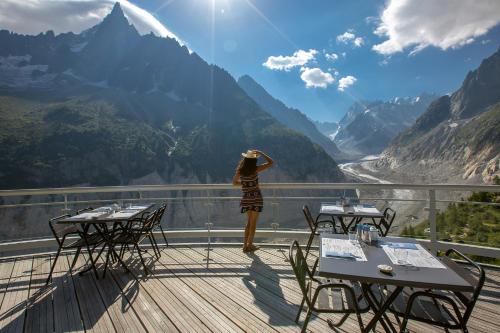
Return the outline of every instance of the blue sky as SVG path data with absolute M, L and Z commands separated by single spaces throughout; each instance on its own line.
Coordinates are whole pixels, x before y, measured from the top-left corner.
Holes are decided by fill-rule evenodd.
M 312 119 L 324 121 L 335 121 L 340 119 L 351 104 L 357 100 L 388 99 L 399 96 L 414 96 L 424 92 L 443 94 L 451 92 L 458 88 L 468 71 L 477 67 L 483 59 L 498 50 L 500 39 L 500 0 L 391 0 L 381 1 L 359 0 L 313 1 L 277 0 L 132 0 L 130 2 L 147 11 L 203 58 L 228 70 L 236 79 L 243 74 L 249 74 L 275 97 L 292 107 L 298 108 Z M 36 5 L 28 6 L 14 0 L 3 0 L 0 4 L 0 26 L 19 32 L 32 33 L 53 29 L 57 32 L 82 30 L 86 26 L 91 26 L 110 9 L 113 0 L 98 1 L 90 0 L 86 2 L 69 0 L 38 0 Z M 52 19 L 58 9 L 54 4 L 61 4 L 61 20 Z M 132 14 L 149 24 L 151 20 L 136 11 Z M 122 6 L 130 16 L 130 5 L 124 0 Z M 73 9 L 75 16 L 68 14 L 69 4 Z M 80 15 L 79 11 L 87 11 L 90 15 Z

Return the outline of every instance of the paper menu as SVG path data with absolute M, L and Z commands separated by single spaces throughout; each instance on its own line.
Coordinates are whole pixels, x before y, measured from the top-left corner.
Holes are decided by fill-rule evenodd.
M 415 249 L 411 249 L 399 246 L 392 246 L 389 244 L 382 244 L 381 246 L 393 264 L 397 265 L 401 265 L 400 260 L 399 262 L 398 257 L 401 257 L 402 252 L 400 251 L 405 251 L 406 260 L 409 265 L 417 267 L 434 268 L 446 269 L 446 266 L 441 263 L 440 261 L 427 251 L 419 244 L 415 244 Z
M 371 214 L 380 214 L 380 212 L 377 208 L 373 207 L 368 207 L 360 205 L 358 205 L 353 207 L 355 212 Z
M 321 206 L 321 212 L 326 213 L 344 213 L 344 210 L 342 206 L 333 204 L 327 204 Z
M 337 258 L 349 258 L 354 259 L 357 261 L 368 261 L 359 242 L 352 242 L 346 239 L 322 238 L 322 257 Z

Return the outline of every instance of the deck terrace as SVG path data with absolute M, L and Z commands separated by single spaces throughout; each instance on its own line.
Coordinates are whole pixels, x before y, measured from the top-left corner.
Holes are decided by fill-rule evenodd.
M 285 260 L 286 253 L 270 247 L 264 247 L 252 254 L 243 254 L 240 248 L 233 246 L 217 246 L 210 253 L 211 261 L 206 269 L 206 249 L 192 245 L 165 248 L 159 260 L 150 260 L 149 264 L 153 273 L 144 278 L 140 262 L 129 262 L 138 279 L 117 266 L 103 279 L 96 280 L 93 274 L 67 273 L 69 256 L 61 256 L 49 287 L 43 287 L 53 256 L 46 255 L 0 260 L 0 332 L 113 332 L 161 332 L 300 332 L 300 326 L 295 324 L 294 319 L 302 297 L 290 266 Z M 499 331 L 500 305 L 500 270 L 488 269 L 486 282 L 482 294 L 469 322 L 470 332 L 495 332 Z M 330 332 L 326 321 L 329 315 L 321 315 L 310 322 L 308 329 L 314 332 Z M 413 332 L 440 332 L 444 330 L 410 321 L 409 329 Z M 340 327 L 339 332 L 356 332 L 360 330 L 353 315 Z

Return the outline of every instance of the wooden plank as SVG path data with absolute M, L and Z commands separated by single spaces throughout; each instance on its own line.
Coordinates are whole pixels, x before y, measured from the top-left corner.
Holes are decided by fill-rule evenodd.
M 91 274 L 88 274 L 94 278 L 94 284 L 101 297 L 115 327 L 118 332 L 141 332 L 146 329 L 132 307 L 128 300 L 114 281 L 110 274 L 107 274 L 105 278 L 100 278 L 99 280 L 95 280 L 95 276 Z M 119 274 L 124 274 L 120 272 Z
M 67 256 L 62 254 L 58 259 L 56 263 L 51 282 L 53 288 L 53 302 L 54 324 L 55 332 L 84 332 L 84 328 L 75 288 L 71 274 L 67 272 L 69 268 Z M 52 256 L 51 255 L 51 264 L 56 257 Z M 68 258 L 72 259 L 72 255 Z
M 236 264 L 246 268 L 254 279 L 260 281 L 259 285 L 270 293 L 272 293 L 275 298 L 282 299 L 291 304 L 299 305 L 302 300 L 302 294 L 295 279 L 294 275 L 289 273 L 288 264 L 277 258 L 275 266 L 267 261 L 265 257 L 260 258 L 258 253 L 247 255 L 242 253 L 236 249 L 221 248 L 214 249 L 212 256 L 216 262 L 226 265 L 230 263 Z M 359 327 L 356 320 L 351 320 L 343 324 L 338 331 L 358 331 Z M 322 322 L 319 324 L 326 325 L 326 318 L 336 317 L 341 315 L 319 315 L 321 316 L 314 315 L 313 318 L 320 318 Z M 305 310 L 301 316 L 302 320 L 305 316 Z M 314 319 L 310 322 L 316 322 Z
M 29 301 L 26 311 L 25 332 L 53 332 L 54 328 L 52 295 L 54 288 L 52 284 L 49 284 L 46 288 L 45 283 L 50 267 L 50 256 L 46 256 L 42 257 L 35 257 L 33 261 L 33 266 L 29 294 Z
M 6 292 L 0 311 L 0 331 L 5 332 L 21 332 L 24 326 L 25 312 L 29 290 L 29 286 L 31 275 L 31 270 L 34 258 L 30 257 L 22 260 L 16 261 Z
M 144 290 L 139 281 L 129 274 L 125 274 L 114 270 L 111 273 L 117 285 L 121 288 L 122 292 L 130 303 L 132 303 L 135 311 L 136 311 L 147 331 L 152 332 L 161 332 L 159 331 L 175 332 L 179 331 L 176 326 L 162 310 L 148 293 Z
M 220 332 L 237 332 L 242 330 L 232 323 L 227 323 L 224 319 L 223 315 L 214 308 L 211 304 L 206 302 L 181 281 L 175 277 L 159 275 L 162 278 L 149 279 L 146 281 L 142 279 L 143 273 L 142 265 L 137 264 L 131 268 L 141 281 L 141 285 L 149 284 L 157 298 L 159 294 L 164 294 L 172 301 L 178 304 L 181 308 L 177 309 L 178 314 L 183 314 L 178 312 L 184 312 L 189 317 L 188 322 L 200 327 L 195 330 L 201 329 L 205 331 Z M 155 266 L 151 268 L 158 273 L 162 273 L 160 269 L 157 270 Z M 152 273 L 156 276 L 159 274 Z
M 188 274 L 177 274 L 175 269 L 173 270 L 169 268 L 173 261 L 175 266 L 180 267 L 174 257 L 169 256 L 168 251 L 164 251 L 160 261 L 169 274 L 173 274 L 177 278 L 184 282 L 195 292 L 225 315 L 227 319 L 233 322 L 246 332 L 250 331 L 267 332 L 277 332 L 274 328 L 265 323 L 254 311 L 250 311 L 243 307 L 229 294 L 224 290 L 220 290 L 214 287 L 196 274 L 196 269 L 200 265 L 183 265 L 182 268 L 186 270 Z
M 0 265 L 0 308 L 1 308 L 8 285 L 10 278 L 12 274 L 15 262 L 15 260 L 11 260 L 7 261 L 3 261 Z
M 94 276 L 92 270 L 82 276 L 77 273 L 72 274 L 73 283 L 75 288 L 79 306 L 86 332 L 116 332 L 109 314 L 107 311 L 105 304 L 96 288 L 93 280 Z
M 206 274 L 206 280 L 214 284 L 216 287 L 226 291 L 232 297 L 237 298 L 241 305 L 246 307 L 251 311 L 258 312 L 267 317 L 266 323 L 278 328 L 281 331 L 296 331 L 301 329 L 294 322 L 297 306 L 289 303 L 286 300 L 277 298 L 260 285 L 263 281 L 254 279 L 247 273 L 238 272 L 234 267 L 230 267 L 216 263 L 216 258 L 214 258 L 214 262 L 210 263 L 209 269 L 203 269 Z M 174 256 L 183 262 L 190 263 L 203 263 L 204 256 L 193 250 L 188 248 L 186 249 L 175 249 L 178 251 Z M 313 320 L 308 328 L 321 331 L 325 329 L 325 325 L 320 328 Z M 212 280 L 210 276 L 220 278 Z

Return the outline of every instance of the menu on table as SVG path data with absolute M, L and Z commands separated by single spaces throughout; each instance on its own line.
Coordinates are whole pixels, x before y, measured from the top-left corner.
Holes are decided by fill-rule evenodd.
M 68 219 L 79 220 L 83 220 L 96 219 L 104 215 L 106 215 L 109 213 L 105 211 L 91 211 L 89 212 L 85 212 L 71 217 Z
M 344 210 L 342 206 L 341 205 L 331 204 L 322 204 L 321 208 L 321 212 L 324 213 L 344 213 Z
M 408 243 L 398 243 L 395 242 L 391 243 L 386 243 L 381 245 L 384 251 L 387 255 L 393 264 L 398 265 L 402 265 L 402 257 L 406 265 L 417 267 L 436 268 L 446 269 L 446 266 L 444 265 L 436 258 L 424 248 L 420 244 Z
M 353 259 L 357 261 L 368 261 L 359 242 L 357 241 L 353 242 L 347 239 L 322 238 L 322 257 L 337 258 Z
M 357 205 L 353 207 L 355 212 L 370 214 L 380 214 L 380 212 L 376 207 L 370 206 L 361 205 Z
M 124 209 L 126 210 L 119 211 L 112 214 L 107 217 L 109 218 L 128 218 L 132 216 L 138 212 L 137 210 L 129 209 Z

